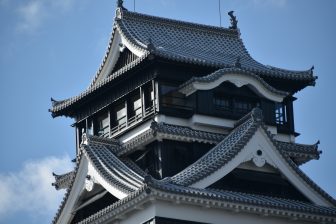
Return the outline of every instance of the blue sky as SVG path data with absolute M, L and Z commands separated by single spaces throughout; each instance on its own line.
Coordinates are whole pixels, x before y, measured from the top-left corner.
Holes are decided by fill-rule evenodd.
M 50 185 L 52 179 L 51 172 L 61 173 L 72 168 L 70 161 L 74 157 L 75 149 L 74 129 L 70 126 L 73 121 L 68 118 L 60 118 L 52 119 L 48 110 L 51 104 L 49 98 L 64 99 L 78 94 L 86 88 L 95 74 L 105 53 L 112 27 L 116 3 L 112 0 L 95 1 L 91 0 L 0 0 L 0 115 L 2 119 L 0 133 L 0 223 L 48 223 L 54 215 L 64 192 L 56 192 Z M 235 10 L 242 38 L 250 54 L 257 60 L 263 63 L 283 68 L 302 70 L 315 65 L 315 74 L 319 77 L 315 87 L 309 87 L 296 94 L 295 111 L 296 132 L 301 133 L 296 142 L 311 144 L 321 140 L 320 148 L 323 152 L 320 159 L 301 166 L 303 170 L 328 193 L 336 198 L 336 181 L 334 173 L 335 168 L 336 146 L 334 139 L 336 122 L 333 117 L 336 106 L 335 74 L 336 42 L 336 0 L 221 0 L 222 25 L 227 27 L 229 23 L 228 11 Z M 205 24 L 219 26 L 218 0 L 135 0 L 137 12 Z M 126 0 L 124 6 L 133 11 L 133 0 Z

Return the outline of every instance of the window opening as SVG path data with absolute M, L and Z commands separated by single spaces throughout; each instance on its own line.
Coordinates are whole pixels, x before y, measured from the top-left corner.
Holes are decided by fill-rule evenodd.
M 113 134 L 122 130 L 125 128 L 126 128 L 127 118 L 127 114 L 126 107 L 124 102 L 122 102 L 122 103 L 116 106 L 114 112 L 114 122 L 115 126 L 111 131 L 112 135 Z
M 187 98 L 181 93 L 177 91 L 177 87 L 171 84 L 162 84 L 160 90 L 161 96 L 161 100 L 162 106 L 168 107 L 172 107 L 180 109 L 190 109 L 191 107 L 190 102 L 188 102 Z
M 140 96 L 140 93 L 133 96 L 132 96 L 129 102 L 129 122 L 130 124 L 135 122 L 141 119 L 142 117 L 142 104 Z
M 276 103 L 275 106 L 275 120 L 276 124 L 278 124 L 283 125 L 287 123 L 287 122 L 286 105 L 282 103 Z
M 109 123 L 110 123 L 108 114 L 107 112 L 102 115 L 98 117 L 96 122 L 97 124 L 97 135 L 103 137 L 109 137 L 109 127 L 110 127 Z

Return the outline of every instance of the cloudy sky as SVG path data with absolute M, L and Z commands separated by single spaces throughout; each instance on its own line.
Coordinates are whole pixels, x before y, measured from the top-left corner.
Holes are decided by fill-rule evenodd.
M 58 192 L 51 187 L 52 177 L 51 172 L 62 173 L 72 169 L 71 159 L 74 158 L 75 146 L 74 130 L 70 126 L 73 121 L 67 118 L 52 119 L 47 110 L 50 106 L 50 97 L 57 99 L 64 99 L 78 94 L 86 88 L 97 71 L 105 52 L 112 27 L 116 2 L 112 0 L 0 0 L 0 115 L 2 119 L 0 133 L 0 223 L 47 223 L 51 221 L 59 205 L 64 192 Z M 302 70 L 315 65 L 315 73 L 319 78 L 315 87 L 309 87 L 296 94 L 295 111 L 296 131 L 302 134 L 297 138 L 297 142 L 311 144 L 321 140 L 320 148 L 323 152 L 320 159 L 304 165 L 302 169 L 316 182 L 331 195 L 336 197 L 336 187 L 334 158 L 336 158 L 336 144 L 334 140 L 336 122 L 333 116 L 335 111 L 336 55 L 336 0 L 221 0 L 222 25 L 227 27 L 229 23 L 228 11 L 235 10 L 243 41 L 251 55 L 262 63 L 284 68 Z M 219 26 L 218 0 L 135 0 L 135 10 L 143 13 L 205 24 Z M 133 0 L 125 0 L 125 6 L 130 10 L 134 10 Z

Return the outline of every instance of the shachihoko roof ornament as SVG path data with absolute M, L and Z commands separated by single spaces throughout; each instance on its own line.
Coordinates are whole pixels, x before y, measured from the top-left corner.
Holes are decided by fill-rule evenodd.
M 231 26 L 228 28 L 233 29 L 237 29 L 237 25 L 238 21 L 237 22 L 236 16 L 233 15 L 234 11 L 230 11 L 229 13 L 228 11 L 228 14 L 230 17 Z

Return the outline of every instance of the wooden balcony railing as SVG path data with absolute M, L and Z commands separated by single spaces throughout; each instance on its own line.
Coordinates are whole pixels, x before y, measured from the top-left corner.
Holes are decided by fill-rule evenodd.
M 140 122 L 150 115 L 154 114 L 154 105 L 145 109 L 144 113 L 140 113 L 127 119 L 124 123 L 119 124 L 111 128 L 110 133 L 111 131 L 111 136 L 113 136 L 116 134 L 129 128 Z

